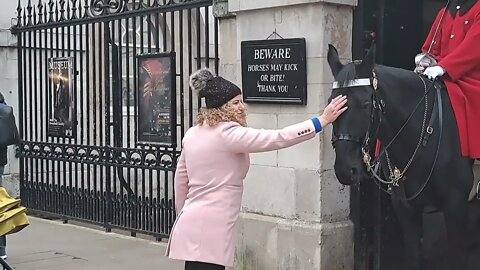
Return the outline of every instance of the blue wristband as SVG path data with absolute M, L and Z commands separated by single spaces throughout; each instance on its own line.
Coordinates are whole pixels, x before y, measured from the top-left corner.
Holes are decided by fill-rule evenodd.
M 313 123 L 315 128 L 315 132 L 318 133 L 322 131 L 322 126 L 319 119 L 316 117 L 315 117 L 311 119 Z

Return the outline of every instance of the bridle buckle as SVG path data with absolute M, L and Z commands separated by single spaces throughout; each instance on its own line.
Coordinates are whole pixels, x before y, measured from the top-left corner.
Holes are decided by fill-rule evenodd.
M 426 130 L 427 133 L 431 135 L 432 135 L 434 130 L 433 127 L 429 126 L 428 126 Z

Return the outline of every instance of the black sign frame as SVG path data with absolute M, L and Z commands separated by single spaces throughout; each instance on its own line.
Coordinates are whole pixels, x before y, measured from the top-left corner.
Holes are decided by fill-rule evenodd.
M 307 83 L 306 42 L 305 38 L 292 38 L 290 39 L 254 40 L 241 42 L 241 59 L 242 79 L 243 97 L 245 102 L 250 103 L 305 105 L 307 104 Z M 263 58 L 272 58 L 270 59 L 261 59 Z M 258 50 L 262 50 L 260 54 Z
M 163 52 L 161 53 L 150 53 L 140 54 L 136 56 L 137 62 L 137 68 L 136 72 L 137 76 L 137 102 L 136 106 L 137 114 L 136 122 L 137 128 L 136 136 L 138 145 L 161 145 L 169 147 L 176 147 L 177 134 L 176 99 L 176 52 Z M 169 102 L 169 108 L 165 109 L 158 105 L 153 103 L 145 99 L 148 95 L 146 86 L 149 81 L 155 81 L 145 68 L 144 65 L 147 61 L 154 61 L 154 65 L 161 69 L 163 65 L 167 66 L 166 70 L 155 71 L 163 76 L 162 81 L 155 85 L 155 87 L 163 87 L 158 85 L 161 83 L 164 87 L 163 91 L 169 91 L 160 95 Z M 168 124 L 164 123 L 158 124 L 161 130 L 156 133 L 146 130 L 149 124 L 144 122 L 149 119 L 147 109 L 151 114 L 150 126 L 152 125 L 154 117 L 159 118 L 163 115 L 163 122 L 168 116 Z M 150 97 L 153 98 L 154 92 L 162 92 L 155 89 L 152 89 Z M 168 128 L 165 134 L 161 134 L 164 128 Z M 162 97 L 155 97 L 160 100 Z

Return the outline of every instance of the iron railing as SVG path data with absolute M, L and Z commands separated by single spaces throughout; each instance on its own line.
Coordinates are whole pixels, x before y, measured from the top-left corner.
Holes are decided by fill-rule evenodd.
M 1 265 L 3 270 L 13 270 L 13 267 L 8 264 L 5 259 L 0 258 L 0 265 Z
M 107 231 L 116 228 L 153 235 L 159 238 L 167 237 L 175 217 L 173 179 L 176 161 L 180 151 L 180 142 L 186 129 L 192 124 L 199 101 L 188 88 L 188 77 L 195 69 L 211 66 L 218 71 L 218 23 L 211 15 L 212 0 L 58 0 L 40 1 L 34 6 L 30 0 L 25 8 L 18 4 L 16 25 L 11 29 L 18 39 L 18 68 L 19 118 L 22 141 L 19 146 L 21 195 L 23 203 L 32 211 L 66 219 L 75 219 L 104 226 Z M 174 53 L 173 92 L 169 105 L 172 112 L 169 119 L 174 125 L 172 134 L 177 133 L 168 144 L 141 142 L 138 135 L 139 128 L 138 117 L 144 86 L 139 84 L 138 55 L 164 53 Z M 49 62 L 62 58 L 71 60 L 70 85 L 66 108 L 68 119 L 64 120 L 65 134 L 52 134 L 52 120 L 60 110 L 59 82 L 54 80 L 66 74 L 53 74 Z

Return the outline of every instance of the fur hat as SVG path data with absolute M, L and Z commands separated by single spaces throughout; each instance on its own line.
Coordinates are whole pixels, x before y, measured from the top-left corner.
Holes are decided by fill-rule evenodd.
M 190 86 L 192 90 L 197 92 L 200 97 L 205 97 L 206 108 L 216 108 L 220 107 L 236 96 L 241 94 L 241 89 L 233 83 L 219 76 L 214 76 L 212 72 L 208 69 L 201 69 L 193 73 L 190 77 Z

